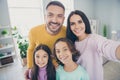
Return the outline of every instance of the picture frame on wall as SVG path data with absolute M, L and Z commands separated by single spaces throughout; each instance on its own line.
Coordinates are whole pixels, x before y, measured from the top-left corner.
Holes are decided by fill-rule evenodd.
M 93 33 L 98 33 L 98 22 L 99 24 L 98 20 L 95 19 L 91 19 L 89 20 L 92 32 Z

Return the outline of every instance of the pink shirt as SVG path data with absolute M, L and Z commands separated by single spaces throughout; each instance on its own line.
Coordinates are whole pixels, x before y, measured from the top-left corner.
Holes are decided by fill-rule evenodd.
M 80 58 L 78 59 L 77 63 L 84 67 L 87 71 L 90 77 L 90 80 L 103 80 L 103 61 L 102 56 L 103 56 L 110 60 L 117 61 L 118 61 L 115 55 L 115 51 L 116 49 L 120 44 L 120 42 L 116 42 L 111 40 L 109 40 L 99 35 L 95 34 L 90 34 L 87 38 L 81 41 L 76 42 L 78 41 L 75 42 L 75 43 L 77 50 L 79 50 L 81 54 Z
M 38 76 L 38 80 L 47 80 L 47 75 L 46 68 L 47 66 L 44 67 L 39 69 L 38 74 L 39 72 Z M 30 68 L 29 73 L 29 79 L 27 80 L 31 80 L 31 76 L 32 78 L 31 73 L 32 73 Z

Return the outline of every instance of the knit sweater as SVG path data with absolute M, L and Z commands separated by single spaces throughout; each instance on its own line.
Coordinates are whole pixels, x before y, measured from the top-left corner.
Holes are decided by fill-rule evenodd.
M 36 46 L 38 46 L 40 44 L 45 44 L 49 46 L 52 51 L 52 48 L 54 43 L 58 38 L 65 37 L 66 33 L 66 29 L 63 25 L 59 33 L 55 35 L 52 35 L 47 32 L 45 28 L 45 24 L 42 25 L 40 25 L 35 27 L 30 30 L 29 35 L 29 46 L 27 52 L 27 67 L 30 68 L 33 66 L 33 52 Z
M 103 60 L 102 56 L 103 56 L 110 60 L 114 61 L 118 61 L 115 55 L 116 48 L 120 45 L 120 42 L 116 42 L 116 41 L 109 40 L 99 35 L 95 34 L 90 34 L 87 38 L 81 41 L 75 42 L 76 48 L 80 51 L 81 55 L 77 62 L 79 64 L 84 67 L 87 71 L 90 77 L 90 80 L 103 80 Z

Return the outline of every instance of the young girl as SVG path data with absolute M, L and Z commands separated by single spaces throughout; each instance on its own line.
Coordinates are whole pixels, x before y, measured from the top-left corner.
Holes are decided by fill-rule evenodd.
M 33 67 L 29 72 L 29 77 L 28 75 L 29 80 L 56 80 L 56 72 L 54 67 L 52 63 L 51 56 L 51 52 L 48 46 L 43 44 L 39 44 L 41 45 L 37 46 L 34 52 L 33 57 L 34 66 Z
M 57 40 L 54 45 L 54 53 L 57 60 L 60 65 L 60 67 L 59 65 L 56 71 L 56 80 L 89 80 L 88 74 L 87 73 L 81 66 L 76 64 L 75 61 L 76 63 L 78 56 L 79 58 L 79 53 L 75 48 L 71 41 L 65 38 L 61 38 Z
M 68 39 L 70 39 L 75 45 L 78 51 L 79 50 L 81 54 L 81 56 L 78 60 L 77 63 L 84 67 L 87 71 L 90 76 L 90 80 L 103 80 L 103 73 L 102 56 L 107 57 L 105 58 L 115 61 L 119 61 L 120 63 L 119 59 L 120 61 L 120 42 L 113 41 L 105 38 L 101 36 L 96 34 L 92 34 L 91 32 L 90 25 L 89 21 L 85 14 L 81 11 L 77 10 L 73 11 L 72 11 L 68 17 L 67 24 L 67 32 L 66 34 Z

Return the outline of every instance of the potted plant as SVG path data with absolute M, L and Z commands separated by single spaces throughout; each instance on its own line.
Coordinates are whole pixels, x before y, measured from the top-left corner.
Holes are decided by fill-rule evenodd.
M 7 30 L 4 30 L 0 33 L 4 36 L 6 36 L 8 34 Z
M 18 32 L 16 27 L 15 26 L 12 30 L 14 31 L 12 35 L 13 35 L 13 37 L 17 39 L 17 43 L 19 51 L 20 51 L 20 55 L 23 60 L 23 65 L 26 65 L 27 61 L 26 58 L 28 45 L 28 41 L 19 34 L 19 32 Z
M 20 51 L 20 55 L 23 61 L 23 66 L 27 64 L 27 62 L 26 58 L 28 45 L 28 41 L 24 39 L 25 40 L 19 41 L 17 41 L 18 47 Z
M 107 37 L 107 27 L 108 26 L 104 25 L 103 30 L 103 36 L 106 37 Z
M 24 41 L 18 41 L 17 44 L 18 42 L 18 47 L 20 50 L 20 54 L 21 58 L 26 58 L 27 48 L 28 48 L 28 44 L 27 40 L 22 40 Z

